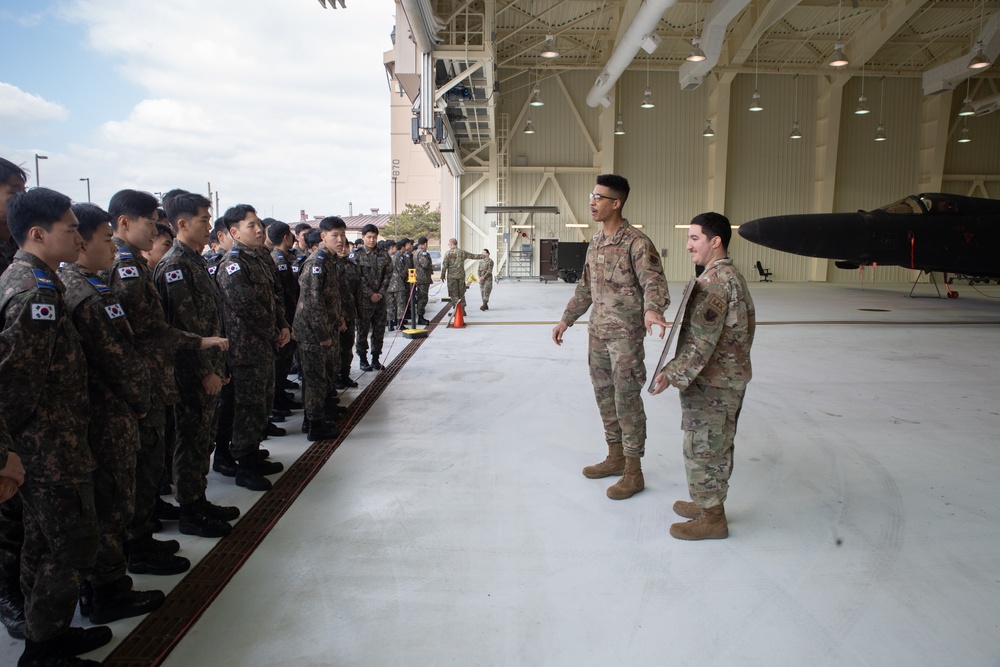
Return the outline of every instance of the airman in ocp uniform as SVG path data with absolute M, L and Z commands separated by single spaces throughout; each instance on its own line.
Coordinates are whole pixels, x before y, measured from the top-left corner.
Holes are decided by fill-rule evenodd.
M 489 250 L 484 248 L 483 252 L 485 259 L 481 260 L 478 267 L 477 276 L 480 283 L 482 303 L 480 310 L 489 310 L 488 304 L 493 286 L 493 273 L 494 263 L 490 256 Z

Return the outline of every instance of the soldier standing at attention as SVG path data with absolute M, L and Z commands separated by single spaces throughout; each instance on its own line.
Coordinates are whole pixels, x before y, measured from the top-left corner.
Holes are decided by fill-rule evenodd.
M 224 537 L 232 531 L 229 522 L 239 517 L 239 508 L 218 506 L 206 499 L 207 476 L 216 428 L 217 401 L 223 386 L 229 382 L 224 351 L 215 348 L 204 350 L 181 350 L 175 354 L 175 371 L 180 399 L 174 408 L 177 440 L 172 463 L 177 500 L 180 505 L 179 530 L 182 534 L 210 537 Z M 199 194 L 182 192 L 167 200 L 166 207 L 169 223 L 178 236 L 154 270 L 154 281 L 162 301 L 167 321 L 171 326 L 205 337 L 218 337 L 222 335 L 221 305 L 216 284 L 200 251 L 209 241 L 212 224 L 210 213 L 211 201 Z
M 152 517 L 165 464 L 166 406 L 175 404 L 179 398 L 174 372 L 174 352 L 181 349 L 227 348 L 226 338 L 206 337 L 168 326 L 160 298 L 153 280 L 153 273 L 140 251 L 151 249 L 156 235 L 157 199 L 149 193 L 132 190 L 121 190 L 112 197 L 109 207 L 117 253 L 108 282 L 125 311 L 135 335 L 136 348 L 148 365 L 151 381 L 151 408 L 139 422 L 140 446 L 136 459 L 136 481 L 135 512 L 129 526 L 128 559 L 130 573 L 168 575 L 184 572 L 191 566 L 187 559 L 173 555 L 179 547 L 176 541 L 161 542 L 154 539 Z
M 408 285 L 406 272 L 405 239 L 401 239 L 392 246 L 396 250 L 390 250 L 391 270 L 387 302 L 388 331 L 392 331 L 401 326 L 405 311 Z
M 355 251 L 354 256 L 361 276 L 356 345 L 361 371 L 381 370 L 382 366 L 379 361 L 382 351 L 384 334 L 386 325 L 386 298 L 390 277 L 390 260 L 385 252 L 377 249 L 379 230 L 374 224 L 368 223 L 362 229 L 363 245 Z M 371 347 L 372 357 L 370 365 L 367 356 L 369 346 L 369 331 L 371 338 Z
M 467 306 L 465 295 L 467 285 L 465 273 L 465 261 L 475 259 L 485 259 L 485 255 L 481 254 L 475 255 L 466 251 L 459 249 L 457 240 L 453 238 L 449 240 L 449 249 L 442 259 L 441 279 L 443 283 L 447 282 L 449 297 L 453 303 L 460 299 L 462 303 L 463 312 L 467 314 Z
M 341 260 L 337 263 L 338 273 L 338 280 L 341 292 L 341 307 L 346 327 L 340 333 L 340 360 L 339 375 L 336 384 L 336 389 L 343 389 L 357 387 L 358 383 L 350 378 L 350 374 L 358 311 L 358 301 L 360 289 L 360 273 L 351 253 L 353 246 L 346 241 L 346 231 L 343 247 L 337 250 Z
M 428 239 L 420 236 L 417 241 L 417 249 L 414 256 L 414 266 L 416 270 L 416 286 L 414 294 L 414 305 L 418 326 L 425 326 L 430 323 L 425 317 L 425 311 L 429 298 L 429 287 L 432 282 L 433 266 L 433 261 L 427 250 Z
M 299 297 L 293 333 L 295 339 L 299 344 L 299 355 L 303 381 L 303 396 L 309 441 L 335 438 L 340 433 L 334 423 L 331 399 L 336 397 L 335 383 L 340 369 L 340 332 L 346 329 L 341 306 L 341 294 L 337 266 L 339 259 L 336 251 L 342 248 L 346 239 L 346 226 L 342 219 L 335 217 L 326 217 L 319 224 L 322 241 L 316 251 L 312 253 L 302 266 Z
M 96 466 L 87 439 L 89 408 L 86 359 L 63 297 L 65 288 L 55 272 L 61 262 L 75 262 L 82 243 L 69 198 L 44 187 L 15 195 L 8 201 L 8 229 L 20 249 L 0 279 L 0 413 L 10 429 L 11 439 L 27 473 L 19 492 L 23 508 L 24 541 L 21 553 L 21 589 L 25 596 L 25 644 L 18 667 L 53 665 L 98 665 L 92 661 L 79 660 L 74 657 L 107 644 L 113 636 L 109 627 L 71 628 L 82 582 L 94 565 L 98 539 L 92 472 Z
M 222 294 L 225 330 L 231 342 L 228 358 L 234 390 L 234 412 L 231 453 L 236 466 L 235 484 L 256 491 L 268 491 L 272 483 L 264 476 L 280 472 L 284 467 L 279 463 L 265 460 L 259 447 L 270 412 L 274 383 L 274 362 L 278 349 L 290 341 L 290 331 L 275 296 L 272 274 L 268 264 L 259 256 L 264 245 L 264 230 L 254 208 L 245 204 L 239 204 L 227 210 L 223 218 L 235 243 L 216 271 L 216 278 Z
M 670 533 L 675 538 L 689 540 L 728 538 L 728 525 L 724 509 L 733 463 L 734 440 L 746 387 L 752 376 L 750 353 L 755 331 L 755 309 L 745 281 L 728 256 L 728 244 L 733 233 L 728 218 L 710 211 L 692 219 L 687 246 L 694 265 L 705 267 L 693 288 L 680 330 L 676 356 L 662 368 L 655 378 L 654 394 L 662 392 L 668 384 L 680 388 L 685 465 L 691 502 L 677 501 L 673 507 L 676 514 L 691 520 L 671 525 Z
M 484 249 L 482 254 L 486 257 L 480 261 L 478 269 L 478 277 L 481 289 L 482 304 L 480 310 L 484 311 L 489 310 L 488 303 L 493 285 L 493 271 L 494 263 L 490 256 L 489 249 Z
M 75 204 L 72 208 L 79 222 L 79 230 L 84 242 L 76 262 L 65 264 L 58 274 L 66 286 L 67 310 L 80 336 L 87 363 L 90 405 L 88 441 L 97 466 L 93 474 L 98 537 L 95 566 L 80 595 L 81 612 L 97 625 L 144 614 L 162 606 L 165 597 L 160 590 L 136 591 L 126 573 L 125 539 L 128 522 L 134 512 L 136 452 L 139 448 L 138 418 L 144 416 L 150 406 L 150 380 L 144 361 L 135 350 L 133 333 L 119 300 L 97 275 L 110 269 L 116 254 L 109 214 L 93 204 Z
M 662 338 L 667 326 L 663 314 L 669 304 L 667 285 L 658 253 L 650 240 L 621 216 L 630 188 L 626 179 L 615 174 L 599 175 L 590 197 L 591 219 L 603 224 L 589 245 L 583 275 L 552 336 L 554 343 L 561 346 L 564 332 L 593 305 L 588 327 L 589 337 L 588 351 L 590 374 L 604 427 L 609 453 L 603 462 L 583 468 L 583 475 L 593 479 L 623 474 L 623 478 L 606 490 L 609 499 L 626 499 L 644 489 L 641 463 L 646 437 L 646 418 L 640 391 L 646 379 L 643 338 L 646 333 L 652 334 L 654 325 L 660 325 Z

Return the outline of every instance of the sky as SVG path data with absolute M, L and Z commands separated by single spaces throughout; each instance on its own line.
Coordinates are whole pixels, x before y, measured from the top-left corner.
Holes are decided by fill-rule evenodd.
M 29 187 L 36 185 L 36 153 L 49 158 L 38 162 L 39 185 L 60 191 L 76 201 L 87 201 L 87 177 L 93 202 L 106 208 L 111 196 L 120 189 L 133 188 L 156 193 L 178 188 L 207 194 L 209 184 L 218 193 L 221 211 L 237 203 L 251 203 L 261 215 L 295 223 L 302 209 L 310 216 L 368 212 L 375 207 L 388 214 L 391 200 L 389 88 L 382 58 L 391 45 L 395 4 L 390 0 L 346 0 L 347 8 L 324 9 L 317 0 L 175 0 L 36 0 L 16 3 L 0 2 L 0 40 L 9 61 L 0 70 L 0 155 L 27 170 Z

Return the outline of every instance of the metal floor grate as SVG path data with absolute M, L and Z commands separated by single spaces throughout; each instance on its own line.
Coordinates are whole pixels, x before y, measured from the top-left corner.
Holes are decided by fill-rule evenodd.
M 104 660 L 103 665 L 138 667 L 153 667 L 160 665 L 253 553 L 277 522 L 384 391 L 392 380 L 426 339 L 414 339 L 409 342 L 350 405 L 350 411 L 341 425 L 341 433 L 335 440 L 319 441 L 310 446 L 235 525 L 231 534 L 220 541 L 168 595 L 163 606 L 146 617 Z M 451 305 L 447 304 L 432 320 L 432 326 L 437 326 Z

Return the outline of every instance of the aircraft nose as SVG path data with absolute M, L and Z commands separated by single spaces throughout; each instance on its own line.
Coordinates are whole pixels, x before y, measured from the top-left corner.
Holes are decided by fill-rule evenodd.
M 760 219 L 747 222 L 740 225 L 737 230 L 740 237 L 748 241 L 756 243 L 760 243 L 761 233 Z

